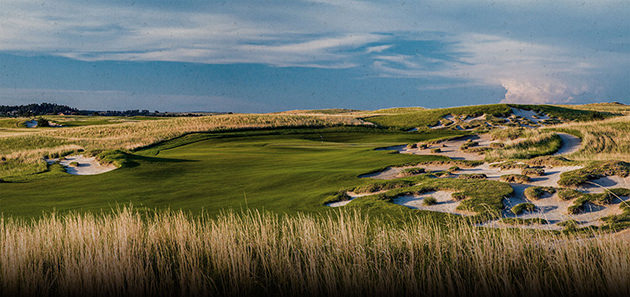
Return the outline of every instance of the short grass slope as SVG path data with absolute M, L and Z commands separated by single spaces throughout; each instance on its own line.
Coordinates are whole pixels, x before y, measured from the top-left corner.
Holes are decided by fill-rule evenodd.
M 105 152 L 100 158 L 123 167 L 105 174 L 90 176 L 72 176 L 64 173 L 57 165 L 49 167 L 46 172 L 0 184 L 0 198 L 3 214 L 15 216 L 37 216 L 55 209 L 61 213 L 70 210 L 92 211 L 110 208 L 118 204 L 132 203 L 136 208 L 170 208 L 217 214 L 223 209 L 255 208 L 283 212 L 308 212 L 329 210 L 321 204 L 325 198 L 340 190 L 366 183 L 359 175 L 392 165 L 413 164 L 424 161 L 445 160 L 443 157 L 394 154 L 374 148 L 403 143 L 425 141 L 444 136 L 442 132 L 408 133 L 373 128 L 351 127 L 335 127 L 319 129 L 280 129 L 217 133 L 199 133 L 177 138 L 134 152 Z M 395 212 L 408 212 L 407 208 L 396 206 Z M 383 202 L 378 205 L 389 205 Z

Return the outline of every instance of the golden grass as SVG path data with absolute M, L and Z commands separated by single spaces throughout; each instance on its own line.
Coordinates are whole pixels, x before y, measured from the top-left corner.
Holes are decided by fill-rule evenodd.
M 0 220 L 0 293 L 4 296 L 28 295 L 47 296 L 53 295 L 110 296 L 130 295 L 193 296 L 209 295 L 236 296 L 256 295 L 349 296 L 371 295 L 476 296 L 557 296 L 630 295 L 630 244 L 622 239 L 604 235 L 596 239 L 583 239 L 575 235 L 553 235 L 539 231 L 478 228 L 466 223 L 452 221 L 446 229 L 430 221 L 418 219 L 402 226 L 363 216 L 356 212 L 341 212 L 334 216 L 306 216 L 283 217 L 266 213 L 251 212 L 241 215 L 230 213 L 215 218 L 186 216 L 180 212 L 164 212 L 143 216 L 129 209 L 123 209 L 112 214 L 51 216 L 33 222 L 5 219 Z
M 600 121 L 571 123 L 555 126 L 557 128 L 573 130 L 579 132 L 582 136 L 583 145 L 581 150 L 569 156 L 573 159 L 586 161 L 595 160 L 622 160 L 626 161 L 630 160 L 630 130 L 630 116 L 623 116 Z

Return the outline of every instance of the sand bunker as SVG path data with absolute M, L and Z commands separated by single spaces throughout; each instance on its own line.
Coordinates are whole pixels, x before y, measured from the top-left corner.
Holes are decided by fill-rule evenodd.
M 457 210 L 457 206 L 461 203 L 460 202 L 452 198 L 452 192 L 444 191 L 433 191 L 417 195 L 410 195 L 400 196 L 394 199 L 393 203 L 415 209 L 441 212 L 462 215 L 470 215 L 473 213 Z M 436 199 L 436 203 L 432 205 L 426 205 L 423 200 L 429 197 L 432 197 Z
M 570 154 L 580 150 L 582 144 L 581 139 L 575 136 L 569 134 L 563 133 L 557 133 L 557 134 L 562 140 L 562 145 L 560 148 L 554 155 Z
M 466 141 L 471 140 L 477 142 L 480 147 L 488 146 L 492 141 L 488 134 L 484 134 L 480 136 L 477 135 L 461 137 L 433 144 L 426 148 L 408 148 L 404 145 L 394 146 L 377 149 L 380 150 L 394 150 L 402 153 L 420 155 L 439 155 L 448 157 L 455 160 L 481 160 L 485 157 L 481 154 L 463 151 L 459 149 Z M 432 152 L 432 149 L 439 149 L 441 150 L 438 152 Z
M 361 197 L 382 193 L 387 191 L 377 191 L 379 192 L 369 193 L 363 193 L 359 194 L 352 192 L 347 192 L 348 196 L 350 196 L 350 199 L 346 200 L 329 203 L 325 204 L 326 206 L 333 207 L 339 207 L 344 206 L 348 204 L 353 200 L 356 198 Z
M 540 114 L 536 112 L 531 110 L 527 110 L 516 108 L 511 108 L 514 115 L 518 117 L 524 118 L 531 121 L 535 123 L 539 123 L 546 120 L 549 120 L 550 118 L 549 116 Z
M 55 159 L 48 159 L 46 160 L 49 164 L 58 162 L 65 167 L 67 173 L 75 175 L 93 175 L 100 174 L 111 171 L 117 169 L 116 165 L 110 164 L 100 164 L 95 157 L 86 157 L 82 155 L 74 155 L 72 156 L 66 156 L 63 160 Z

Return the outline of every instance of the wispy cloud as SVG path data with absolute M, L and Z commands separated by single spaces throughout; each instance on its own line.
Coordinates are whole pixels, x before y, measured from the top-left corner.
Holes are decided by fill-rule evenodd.
M 443 78 L 446 83 L 437 83 L 435 88 L 447 87 L 454 80 L 453 87 L 485 85 L 505 87 L 504 102 L 569 102 L 581 96 L 605 96 L 611 93 L 630 94 L 619 87 L 613 92 L 601 88 L 605 81 L 614 81 L 628 75 L 630 67 L 630 39 L 626 34 L 630 29 L 630 6 L 624 1 L 597 1 L 578 3 L 563 0 L 546 3 L 538 1 L 440 1 L 434 0 L 393 2 L 326 0 L 271 2 L 261 5 L 245 1 L 218 2 L 122 1 L 107 2 L 62 0 L 52 2 L 29 0 L 0 0 L 0 51 L 56 55 L 81 60 L 166 61 L 216 64 L 257 63 L 281 67 L 294 66 L 310 68 L 358 68 L 371 71 L 368 75 L 393 78 Z

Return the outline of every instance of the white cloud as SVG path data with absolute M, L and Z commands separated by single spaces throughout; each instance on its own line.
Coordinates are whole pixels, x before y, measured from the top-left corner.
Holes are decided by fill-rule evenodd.
M 203 63 L 263 63 L 278 66 L 341 68 L 370 65 L 377 75 L 391 77 L 443 77 L 476 85 L 502 86 L 506 89 L 505 102 L 565 102 L 581 94 L 599 92 L 597 81 L 605 78 L 605 72 L 627 75 L 630 63 L 627 45 L 630 41 L 625 34 L 630 28 L 627 18 L 628 6 L 619 1 L 542 3 L 538 1 L 452 1 L 447 3 L 438 0 L 389 2 L 316 0 L 278 4 L 255 5 L 238 2 L 221 5 L 211 2 L 187 9 L 174 9 L 106 2 L 61 0 L 57 1 L 13 0 L 0 0 L 0 51 L 48 53 L 83 60 L 175 61 Z M 396 34 L 418 36 L 428 32 L 447 32 L 431 37 L 447 44 L 457 59 L 437 58 L 430 55 L 395 54 Z M 171 4 L 178 8 L 185 4 Z M 346 49 L 363 49 L 354 52 Z

